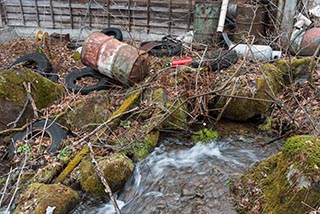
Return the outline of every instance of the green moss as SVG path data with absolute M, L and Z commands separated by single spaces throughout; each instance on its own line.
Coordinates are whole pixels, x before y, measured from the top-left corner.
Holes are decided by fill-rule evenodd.
M 104 173 L 104 177 L 113 192 L 119 191 L 123 186 L 127 179 L 132 175 L 134 166 L 131 160 L 124 155 L 119 153 L 115 153 L 106 158 L 99 157 L 95 157 L 98 162 L 100 167 Z M 81 187 L 84 191 L 92 195 L 97 196 L 101 196 L 106 194 L 104 190 L 105 189 L 98 176 L 95 171 L 95 169 L 93 165 L 89 159 L 83 159 L 80 164 L 80 174 L 79 179 Z
M 281 72 L 282 76 L 283 74 L 284 81 L 286 84 L 290 84 L 294 82 L 297 79 L 301 77 L 306 76 L 306 79 L 311 80 L 311 72 L 310 72 L 314 67 L 316 64 L 311 57 L 305 57 L 300 59 L 294 58 L 289 60 L 283 59 L 282 59 L 277 62 L 277 66 Z
M 198 142 L 207 143 L 213 140 L 216 140 L 218 137 L 218 132 L 214 130 L 211 130 L 206 128 L 201 130 L 200 130 L 194 133 L 192 137 L 192 141 L 194 142 Z
M 83 99 L 78 102 L 69 109 L 67 113 L 59 122 L 73 129 L 81 130 L 86 131 L 92 131 L 95 127 L 104 122 L 111 116 L 110 107 L 109 95 L 107 91 L 99 91 L 94 93 L 91 93 Z M 90 114 L 87 113 L 90 112 Z
M 171 115 L 163 122 L 162 127 L 162 128 L 167 129 L 173 129 L 182 130 L 187 129 L 187 114 L 188 110 L 187 108 L 187 104 L 185 103 L 181 105 L 184 101 L 184 98 L 180 98 L 177 102 L 171 103 L 173 102 L 168 102 L 166 106 L 169 110 L 171 113 Z M 173 110 L 178 109 L 175 111 Z
M 293 161 L 294 161 L 295 165 L 296 166 L 305 173 L 319 173 L 320 161 L 320 141 L 316 136 L 304 135 L 297 135 L 299 136 L 295 136 L 288 139 L 287 140 L 284 146 L 283 151 L 287 158 Z
M 1 71 L 0 78 L 0 97 L 6 98 L 6 100 L 10 100 L 16 102 L 21 105 L 23 105 L 25 101 L 26 96 L 26 92 L 22 82 L 31 83 L 31 94 L 33 98 L 38 109 L 44 108 L 45 107 L 52 102 L 62 96 L 64 90 L 62 86 L 53 82 L 37 73 L 29 69 L 25 68 L 21 68 L 20 70 L 16 70 L 10 69 Z
M 46 213 L 46 209 L 48 206 L 55 207 L 54 214 L 63 214 L 67 213 L 73 209 L 79 203 L 80 199 L 78 195 L 75 191 L 68 187 L 64 186 L 60 184 L 49 184 L 49 185 L 38 183 L 34 183 L 29 185 L 25 192 L 19 196 L 16 209 L 14 211 L 15 214 L 20 213 L 28 213 L 41 214 Z
M 229 119 L 240 121 L 245 121 L 255 116 L 266 112 L 270 107 L 272 102 L 260 101 L 261 100 L 270 100 L 270 95 L 277 94 L 282 86 L 280 84 L 281 80 L 281 76 L 278 70 L 274 65 L 270 64 L 266 64 L 261 66 L 262 71 L 265 75 L 260 76 L 256 79 L 254 88 L 244 87 L 240 86 L 237 90 L 236 96 L 240 96 L 245 98 L 233 98 L 224 111 L 223 116 Z M 218 101 L 216 102 L 214 107 L 219 109 L 224 107 L 227 103 L 228 97 L 219 97 Z M 233 89 L 229 87 L 223 93 L 228 95 L 232 94 Z M 250 100 L 249 98 L 254 98 Z M 248 99 L 245 99 L 246 96 Z
M 156 146 L 157 145 L 160 133 L 159 131 L 154 131 L 152 132 L 146 136 L 143 142 L 137 142 L 133 144 L 129 152 L 133 152 L 132 159 L 137 162 L 138 162 L 142 160 L 147 157 L 147 156 Z
M 271 133 L 273 128 L 274 128 L 275 123 L 274 122 L 274 117 L 273 119 L 270 115 L 269 117 L 267 117 L 263 124 L 259 125 L 258 128 L 259 130 L 269 133 Z
M 49 164 L 42 168 L 37 171 L 37 172 L 32 179 L 32 182 L 35 183 L 50 183 L 57 174 L 61 171 L 63 166 L 59 163 L 55 162 L 57 163 L 53 163 Z
M 287 140 L 286 145 L 283 151 L 257 164 L 256 164 L 241 177 L 240 185 L 235 192 L 239 201 L 244 197 L 248 197 L 248 203 L 245 207 L 242 203 L 237 204 L 241 208 L 247 211 L 243 213 L 258 213 L 253 211 L 256 203 L 259 202 L 261 206 L 259 213 L 277 214 L 280 213 L 308 213 L 310 208 L 301 204 L 302 201 L 312 207 L 318 207 L 320 204 L 320 191 L 318 187 L 319 177 L 319 170 L 314 170 L 311 176 L 308 169 L 308 174 L 305 173 L 306 169 L 304 163 L 300 163 L 302 157 L 306 156 L 306 160 L 310 160 L 307 153 L 312 152 L 315 156 L 319 158 L 319 145 L 312 148 L 312 150 L 306 149 L 310 143 L 306 143 L 306 141 L 315 142 L 320 142 L 311 136 L 297 136 Z M 312 164 L 315 163 L 313 159 Z

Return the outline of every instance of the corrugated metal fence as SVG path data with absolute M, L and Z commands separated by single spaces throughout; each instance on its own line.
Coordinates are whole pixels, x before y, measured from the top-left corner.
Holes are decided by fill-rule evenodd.
M 100 29 L 108 27 L 118 27 L 124 30 L 130 31 L 142 31 L 148 33 L 166 33 L 174 35 L 192 29 L 193 15 L 195 0 L 9 0 L 7 1 L 2 1 L 2 7 L 1 15 L 3 18 L 1 23 L 5 22 L 6 26 L 37 28 L 68 29 L 76 29 L 82 27 L 95 28 Z

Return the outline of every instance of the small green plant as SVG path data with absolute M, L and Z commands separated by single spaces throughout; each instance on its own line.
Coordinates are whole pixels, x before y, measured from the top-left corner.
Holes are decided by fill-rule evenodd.
M 120 124 L 120 126 L 126 129 L 130 128 L 131 126 L 131 121 L 125 120 L 126 121 L 121 121 Z
M 208 143 L 213 140 L 216 140 L 218 137 L 218 132 L 214 130 L 211 130 L 206 128 L 204 129 L 203 129 L 197 132 L 196 131 L 192 137 L 193 141 L 193 142 L 197 142 L 201 141 L 203 143 Z
M 63 148 L 57 156 L 58 159 L 61 160 L 62 160 L 70 155 L 71 155 L 72 151 L 70 147 L 69 146 L 65 146 L 67 147 Z
M 227 186 L 231 189 L 233 186 L 233 182 L 229 177 L 226 181 Z
M 25 143 L 21 144 L 20 144 L 17 149 L 17 152 L 20 153 L 31 153 L 32 149 L 32 148 L 29 144 Z

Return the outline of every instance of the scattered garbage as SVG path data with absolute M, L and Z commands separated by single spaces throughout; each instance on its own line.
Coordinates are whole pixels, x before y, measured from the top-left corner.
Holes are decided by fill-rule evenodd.
M 17 145 L 16 145 L 18 141 L 31 140 L 29 139 L 32 135 L 32 138 L 40 137 L 42 136 L 43 137 L 45 132 L 50 138 L 50 144 L 48 147 L 47 151 L 50 153 L 54 154 L 56 153 L 59 146 L 62 141 L 67 138 L 67 135 L 65 131 L 59 124 L 54 122 L 54 121 L 43 119 L 30 124 L 30 126 L 24 130 L 20 132 L 18 132 L 13 136 L 9 146 L 9 153 L 12 157 L 17 150 Z
M 177 37 L 176 40 L 182 42 L 182 43 L 191 44 L 193 41 L 194 35 L 194 31 L 188 31 L 188 32 Z
M 40 30 L 36 32 L 35 36 L 35 40 L 38 41 L 43 41 L 44 39 L 49 37 L 49 36 L 48 32 L 44 32 L 41 30 Z
M 149 50 L 149 54 L 154 56 L 161 57 L 168 56 L 166 57 L 176 56 L 180 55 L 183 47 L 181 42 L 178 41 L 176 42 L 172 40 L 169 40 L 165 38 L 161 41 L 153 41 L 143 42 L 141 43 L 141 47 L 143 47 L 151 43 L 154 46 Z
M 293 53 L 300 56 L 310 56 L 314 55 L 317 49 L 320 44 L 320 28 L 312 28 L 307 30 L 303 29 L 294 31 L 291 38 L 291 46 L 290 46 Z
M 10 67 L 21 65 L 25 67 L 28 67 L 33 68 L 34 71 L 49 79 L 54 82 L 58 82 L 58 76 L 57 71 L 53 69 L 51 64 L 50 62 L 44 54 L 39 53 L 35 52 L 37 53 L 31 53 L 20 57 L 14 61 Z
M 51 43 L 54 42 L 70 42 L 70 35 L 69 33 L 65 34 L 55 33 L 53 33 L 49 35 L 49 39 Z
M 120 41 L 123 41 L 123 35 L 121 30 L 117 28 L 106 28 L 102 30 L 101 29 L 101 33 L 102 33 L 106 35 L 114 38 Z
M 281 58 L 281 51 L 273 51 L 271 47 L 267 45 L 260 45 L 240 44 L 233 44 L 229 38 L 226 33 L 222 33 L 223 37 L 229 48 L 230 49 L 232 49 L 236 51 L 238 55 L 250 61 L 254 61 L 267 62 L 277 59 Z
M 220 49 L 218 50 L 212 54 L 208 54 L 203 60 L 204 61 L 197 60 L 193 61 L 192 66 L 192 67 L 197 68 L 200 66 L 207 67 L 212 71 L 219 71 L 223 69 L 229 68 L 231 65 L 235 64 L 238 60 L 238 56 L 235 50 L 222 50 Z
M 106 90 L 111 88 L 115 83 L 115 81 L 104 75 L 88 67 L 84 67 L 79 69 L 73 70 L 65 76 L 65 81 L 67 89 L 71 92 L 78 93 L 80 92 L 81 94 L 85 95 L 92 91 L 99 90 Z M 95 80 L 95 84 L 91 84 L 87 83 L 86 85 L 80 85 L 77 81 L 85 78 L 87 77 L 91 77 Z
M 179 66 L 192 64 L 193 59 L 190 57 L 186 57 L 188 58 L 174 59 L 167 65 L 174 68 L 175 67 Z
M 140 81 L 148 74 L 149 70 L 148 56 L 147 52 L 138 49 L 132 46 L 117 40 L 102 33 L 98 32 L 94 32 L 87 37 L 84 43 L 81 53 L 81 62 L 85 65 L 107 76 L 120 82 L 125 85 L 129 86 Z

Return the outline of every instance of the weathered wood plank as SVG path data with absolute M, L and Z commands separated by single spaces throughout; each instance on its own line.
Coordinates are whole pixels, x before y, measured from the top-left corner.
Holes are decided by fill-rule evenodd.
M 86 27 L 93 28 L 100 27 L 104 28 L 116 25 L 123 29 L 131 31 L 137 29 L 143 29 L 145 32 L 152 33 L 161 29 L 163 33 L 170 33 L 183 30 L 185 31 L 192 29 L 192 24 L 194 5 L 194 0 L 94 0 L 88 8 L 88 0 L 62 0 L 56 1 L 48 0 L 12 0 L 5 1 L 6 7 L 6 18 L 9 20 L 8 25 L 14 26 L 15 24 L 19 26 L 31 27 L 38 26 L 52 28 L 69 28 Z M 36 21 L 37 25 L 34 24 Z

